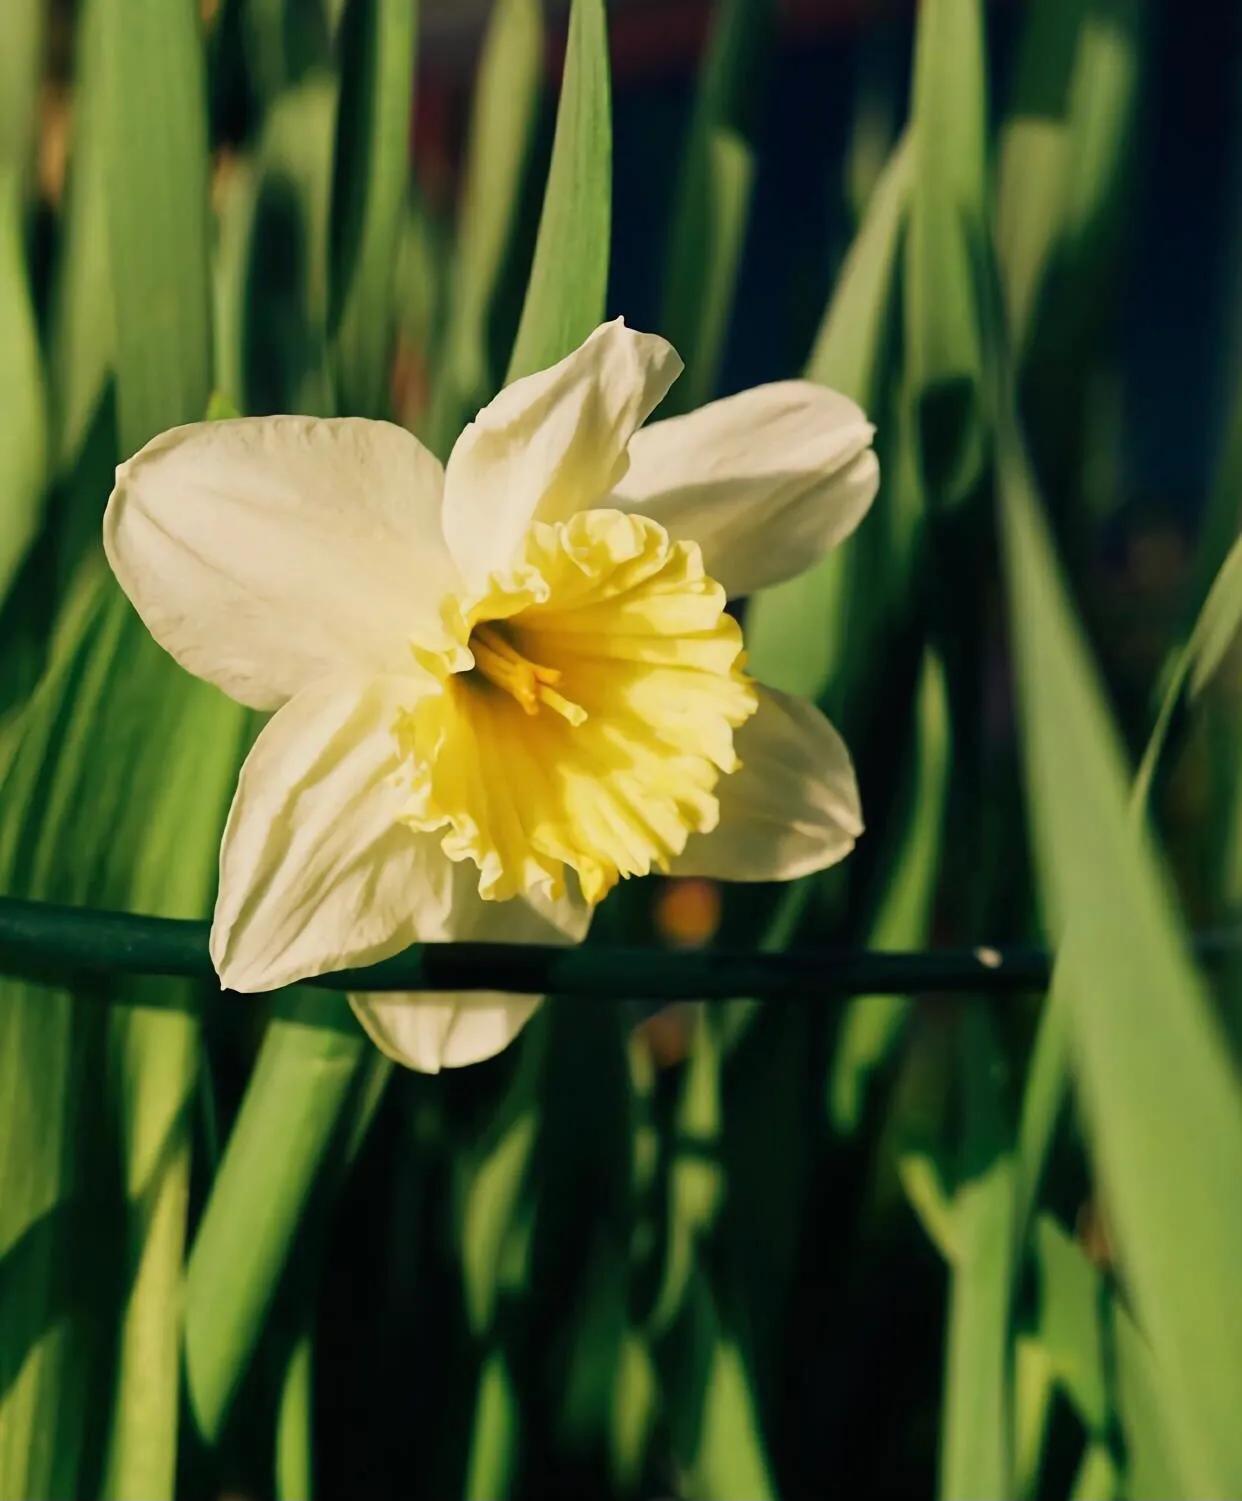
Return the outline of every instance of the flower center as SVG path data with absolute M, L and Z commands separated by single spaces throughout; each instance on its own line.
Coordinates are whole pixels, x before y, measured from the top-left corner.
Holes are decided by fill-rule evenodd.
M 474 658 L 476 671 L 488 681 L 511 696 L 529 716 L 538 715 L 541 705 L 553 710 L 572 725 L 580 725 L 587 717 L 585 710 L 554 690 L 564 675 L 559 671 L 527 660 L 509 640 L 501 625 L 480 624 L 475 626 L 469 638 L 469 648 Z
M 732 733 L 756 708 L 755 691 L 741 670 L 741 636 L 719 585 L 705 576 L 696 544 L 671 541 L 662 527 L 643 517 L 601 509 L 580 513 L 564 523 L 532 525 L 521 566 L 493 578 L 478 597 L 448 600 L 444 616 L 452 644 L 445 650 L 414 649 L 439 684 L 399 718 L 394 730 L 409 773 L 411 794 L 404 818 L 415 830 L 441 832 L 445 855 L 477 864 L 481 896 L 502 900 L 542 887 L 554 896 L 563 893 L 566 868 L 575 871 L 585 899 L 596 903 L 618 879 L 667 868 L 693 832 L 708 832 L 718 820 L 717 780 L 738 767 Z

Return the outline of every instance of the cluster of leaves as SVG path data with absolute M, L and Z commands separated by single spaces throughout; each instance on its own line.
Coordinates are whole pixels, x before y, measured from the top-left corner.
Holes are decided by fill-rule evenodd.
M 1241 451 L 1229 446 L 1137 778 L 1058 559 L 1089 557 L 1109 298 L 1146 54 L 1142 0 L 1031 0 L 1014 86 L 992 138 L 981 0 L 922 0 L 907 121 L 872 174 L 879 109 L 863 98 L 852 150 L 860 215 L 804 372 L 857 398 L 878 420 L 886 484 L 864 529 L 816 571 L 754 602 L 746 622 L 757 675 L 822 701 L 855 747 L 874 836 L 849 867 L 784 892 L 729 895 L 728 931 L 766 945 L 840 940 L 889 949 L 1042 932 L 1059 948 L 1051 992 L 1001 1016 L 989 1001 L 864 997 L 843 1008 L 732 1003 L 645 1020 L 633 1009 L 552 1001 L 504 1058 L 454 1079 L 395 1078 L 333 996 L 298 992 L 228 1011 L 187 983 L 115 980 L 101 993 L 0 980 L 0 1495 L 197 1496 L 235 1483 L 290 1498 L 321 1494 L 762 1496 L 932 1489 L 948 1496 L 1232 1495 L 1240 1490 L 1242 1123 L 1236 1074 L 1237 970 L 1210 986 L 1188 958 L 1185 916 L 1220 922 L 1242 907 L 1242 776 L 1234 646 L 1242 618 Z M 604 316 L 611 233 L 611 111 L 603 0 L 574 0 L 545 186 L 541 131 L 544 34 L 539 0 L 495 0 L 478 75 L 460 206 L 446 226 L 407 180 L 417 29 L 413 0 L 223 0 L 204 38 L 190 0 L 81 0 L 76 17 L 70 174 L 48 224 L 51 273 L 31 278 L 30 174 L 46 5 L 14 0 L 0 74 L 0 889 L 49 900 L 195 917 L 209 909 L 222 815 L 254 724 L 154 649 L 100 562 L 97 524 L 112 465 L 161 429 L 223 410 L 403 416 L 440 453 L 499 384 L 565 354 Z M 719 0 L 677 181 L 662 321 L 688 363 L 676 400 L 693 407 L 716 390 L 755 183 L 757 97 L 775 17 L 772 0 Z M 1155 828 L 1170 767 L 1189 754 L 1211 766 L 1211 810 L 1192 831 L 1194 890 L 1172 879 Z M 596 936 L 651 939 L 650 888 L 611 901 Z M 994 684 L 1012 675 L 1019 714 L 1011 728 Z M 412 404 L 389 379 L 396 366 L 429 396 Z M 543 206 L 535 234 L 523 206 L 534 172 Z

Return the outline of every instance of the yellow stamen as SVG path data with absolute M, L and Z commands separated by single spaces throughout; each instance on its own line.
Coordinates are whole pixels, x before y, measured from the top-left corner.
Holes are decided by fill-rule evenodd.
M 584 723 L 588 717 L 586 710 L 541 683 L 537 691 L 539 700 L 567 720 L 572 726 L 577 727 Z
M 725 611 L 725 591 L 705 575 L 697 546 L 672 540 L 654 521 L 600 508 L 554 524 L 534 523 L 526 540 L 520 588 L 493 578 L 485 594 L 457 602 L 445 621 L 454 646 L 423 663 L 445 691 L 424 693 L 398 723 L 396 736 L 410 767 L 410 797 L 402 818 L 418 832 L 439 833 L 447 857 L 476 863 L 482 899 L 503 901 L 538 890 L 563 894 L 567 870 L 575 872 L 583 899 L 594 905 L 618 880 L 668 868 L 692 835 L 710 833 L 720 816 L 715 784 L 738 767 L 733 733 L 756 710 L 757 694 L 742 670 L 740 628 Z
M 530 661 L 494 626 L 482 624 L 474 628 L 469 643 L 477 671 L 490 682 L 512 696 L 528 715 L 537 715 L 542 704 L 559 714 L 575 727 L 587 718 L 584 710 L 555 691 L 553 686 L 561 681 L 560 671 Z

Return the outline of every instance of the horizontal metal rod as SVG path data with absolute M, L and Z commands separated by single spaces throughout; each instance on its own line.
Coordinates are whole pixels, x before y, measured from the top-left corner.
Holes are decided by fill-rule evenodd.
M 661 1001 L 742 997 L 801 997 L 968 992 L 1000 994 L 1041 989 L 1049 982 L 1051 959 L 1046 951 L 1029 947 L 1001 950 L 985 947 L 905 953 L 806 947 L 775 953 L 721 949 L 684 950 L 471 943 L 419 944 L 369 968 L 323 976 L 304 983 L 337 991 L 485 991 Z M 0 896 L 0 974 L 62 982 L 87 981 L 122 975 L 213 979 L 207 923 L 77 908 Z M 1242 952 L 1242 929 L 1200 936 L 1196 949 L 1205 963 Z

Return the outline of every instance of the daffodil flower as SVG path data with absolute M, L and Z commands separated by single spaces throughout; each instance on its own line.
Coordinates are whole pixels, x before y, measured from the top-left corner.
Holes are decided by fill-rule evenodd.
M 816 708 L 753 683 L 744 672 L 741 633 L 725 602 L 803 571 L 856 527 L 879 480 L 870 424 L 850 400 L 803 381 L 771 384 L 642 428 L 682 367 L 669 343 L 614 322 L 600 328 L 559 365 L 511 384 L 464 430 L 444 468 L 410 433 L 384 422 L 285 416 L 194 424 L 163 433 L 119 469 L 103 527 L 112 569 L 155 638 L 184 667 L 247 706 L 274 711 L 244 764 L 223 839 L 210 953 L 223 985 L 247 993 L 381 960 L 420 940 L 575 941 L 584 937 L 594 906 L 619 879 L 656 870 L 735 880 L 793 879 L 842 859 L 862 831 L 856 782 L 845 745 Z M 485 994 L 406 996 L 351 996 L 361 1022 L 384 1052 L 420 1070 L 466 1064 L 499 1052 L 523 1026 L 538 998 Z

